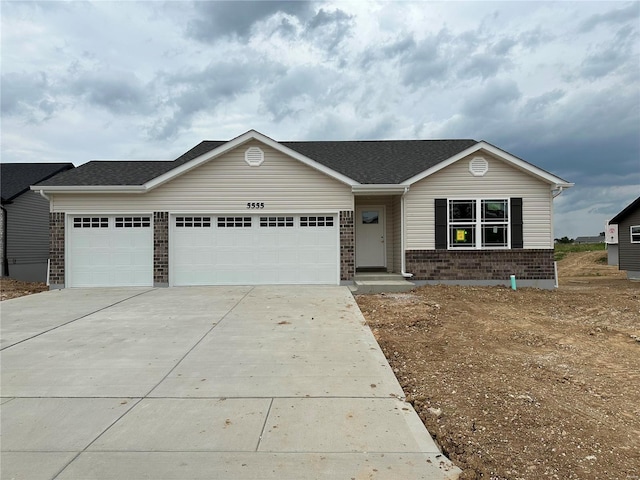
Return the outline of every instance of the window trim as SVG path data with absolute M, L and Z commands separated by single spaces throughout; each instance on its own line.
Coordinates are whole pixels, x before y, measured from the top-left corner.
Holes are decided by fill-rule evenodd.
M 508 250 L 512 249 L 512 218 L 511 197 L 480 196 L 468 196 L 466 197 L 451 197 L 447 198 L 446 209 L 446 246 L 447 250 L 452 251 L 488 250 Z M 456 223 L 451 223 L 451 215 L 450 210 L 452 202 L 459 202 L 461 201 L 471 201 L 475 202 L 475 217 L 473 221 L 468 221 L 460 222 L 461 225 L 473 225 L 475 230 L 475 241 L 473 246 L 453 246 L 451 235 L 452 226 L 455 227 Z M 483 201 L 496 201 L 505 202 L 507 209 L 507 222 L 483 222 L 482 217 L 482 211 Z M 507 241 L 507 245 L 485 246 L 482 245 L 482 231 L 483 227 L 493 225 L 506 227 Z
M 629 229 L 630 235 L 630 243 L 636 244 L 640 244 L 640 225 L 630 225 L 630 231 Z M 634 228 L 638 229 L 638 233 L 634 233 L 633 230 Z M 634 239 L 634 234 L 639 239 L 635 240 Z

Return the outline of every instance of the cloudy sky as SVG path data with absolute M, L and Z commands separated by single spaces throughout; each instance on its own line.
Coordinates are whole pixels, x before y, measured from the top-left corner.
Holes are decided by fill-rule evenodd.
M 277 140 L 406 139 L 469 138 L 488 141 L 577 185 L 556 199 L 556 237 L 595 234 L 604 230 L 604 223 L 640 194 L 640 2 L 314 2 L 151 2 L 19 2 L 1 1 L 1 146 L 2 162 L 70 161 L 77 165 L 93 159 L 173 159 L 202 140 L 227 140 L 253 128 Z

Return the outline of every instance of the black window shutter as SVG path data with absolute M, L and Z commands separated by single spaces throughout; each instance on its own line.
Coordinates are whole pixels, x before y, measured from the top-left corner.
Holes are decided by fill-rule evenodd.
M 435 249 L 447 249 L 447 220 L 448 216 L 447 207 L 447 199 L 435 199 Z
M 522 198 L 510 198 L 511 208 L 511 248 L 523 249 L 523 203 Z

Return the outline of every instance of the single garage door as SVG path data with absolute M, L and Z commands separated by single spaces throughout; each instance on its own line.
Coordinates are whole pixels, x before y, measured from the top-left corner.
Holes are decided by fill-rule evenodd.
M 339 284 L 339 240 L 337 214 L 283 215 L 248 215 L 244 216 L 202 215 L 173 216 L 170 241 L 171 263 L 170 272 L 172 284 L 177 286 L 188 285 L 245 285 L 268 284 Z
M 76 287 L 122 286 L 153 286 L 153 233 L 150 215 L 128 216 L 113 215 L 87 216 L 69 216 L 68 222 L 67 265 L 67 286 Z

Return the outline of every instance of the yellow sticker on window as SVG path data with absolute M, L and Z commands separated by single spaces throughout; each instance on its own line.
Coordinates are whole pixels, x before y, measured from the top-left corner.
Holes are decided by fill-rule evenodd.
M 460 229 L 456 230 L 456 241 L 461 242 L 467 241 L 466 240 L 466 230 L 458 230 Z

